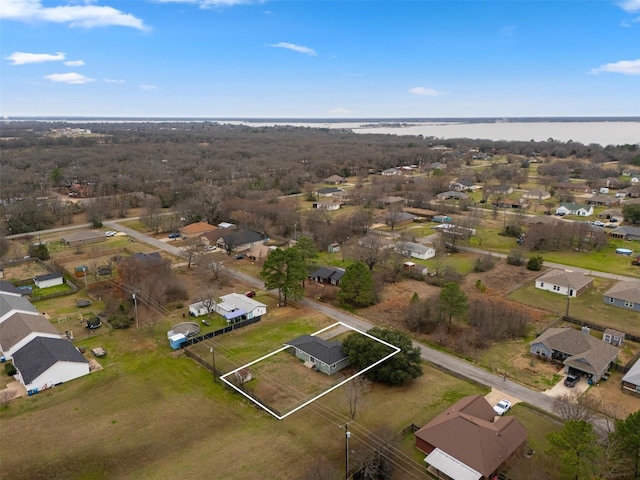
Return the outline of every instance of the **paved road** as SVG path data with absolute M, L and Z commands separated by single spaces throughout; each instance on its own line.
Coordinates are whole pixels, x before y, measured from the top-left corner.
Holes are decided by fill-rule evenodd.
M 414 342 L 414 346 L 420 348 L 422 359 L 457 376 L 498 390 L 549 413 L 553 413 L 553 398 L 546 394 L 532 390 L 507 378 L 506 380 L 500 375 L 492 373 L 471 363 L 459 358 L 419 343 Z M 365 319 L 337 309 L 333 307 L 304 297 L 297 303 L 321 312 L 328 317 L 363 331 L 369 330 L 374 324 Z M 160 240 L 154 239 L 131 229 L 121 225 L 116 221 L 104 222 L 110 228 L 124 232 L 136 239 L 184 259 L 185 254 L 180 249 Z M 231 277 L 245 284 L 258 289 L 264 289 L 264 283 L 260 280 L 244 273 L 225 267 L 225 273 Z M 593 423 L 602 428 L 606 427 L 606 421 L 598 417 Z

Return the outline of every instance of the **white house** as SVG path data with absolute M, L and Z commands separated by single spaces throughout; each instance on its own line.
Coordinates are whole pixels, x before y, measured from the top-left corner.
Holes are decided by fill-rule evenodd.
M 13 355 L 13 363 L 18 373 L 17 378 L 24 386 L 28 392 L 37 392 L 80 377 L 90 373 L 89 362 L 67 339 L 40 337 L 35 338 L 18 350 Z
M 41 275 L 35 277 L 34 280 L 35 285 L 40 288 L 45 288 L 64 284 L 63 283 L 63 278 L 62 274 L 58 273 L 51 273 L 47 274 Z
M 410 242 L 404 242 L 400 241 L 402 242 L 397 242 L 394 249 L 396 253 L 404 256 L 416 258 L 425 260 L 434 257 L 436 253 L 435 249 L 431 246 L 426 246 L 421 244 Z
M 14 313 L 0 324 L 0 349 L 6 360 L 10 360 L 14 353 L 38 336 L 50 338 L 62 338 L 57 329 L 44 317 L 35 313 Z
M 228 322 L 261 317 L 267 313 L 267 306 L 264 304 L 242 294 L 233 293 L 220 297 L 219 303 L 215 304 L 215 311 L 224 317 Z
M 25 298 L 11 294 L 2 292 L 0 295 L 0 323 L 15 313 L 38 313 L 37 309 Z
M 593 282 L 593 278 L 585 275 L 579 272 L 575 272 L 556 269 L 552 269 L 545 273 L 536 279 L 535 287 L 541 289 L 566 296 L 575 297 L 579 295 L 591 286 Z
M 556 214 L 565 215 L 590 216 L 593 214 L 593 206 L 589 205 L 583 205 L 572 202 L 568 203 L 561 203 L 559 207 L 555 211 Z
M 215 302 L 200 301 L 189 305 L 189 314 L 194 317 L 202 316 L 207 315 L 216 311 L 215 306 Z

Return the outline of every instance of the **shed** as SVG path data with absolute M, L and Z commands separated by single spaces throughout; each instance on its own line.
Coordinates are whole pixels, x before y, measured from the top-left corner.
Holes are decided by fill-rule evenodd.
M 46 288 L 63 284 L 63 276 L 59 273 L 50 273 L 46 274 L 37 276 L 33 279 L 36 286 L 40 288 Z
M 177 350 L 181 348 L 181 346 L 186 340 L 186 336 L 182 334 L 176 334 L 169 337 L 169 341 L 170 345 L 173 350 Z
M 328 253 L 336 253 L 340 252 L 340 248 L 341 248 L 339 243 L 333 243 L 329 245 L 327 249 L 328 251 Z

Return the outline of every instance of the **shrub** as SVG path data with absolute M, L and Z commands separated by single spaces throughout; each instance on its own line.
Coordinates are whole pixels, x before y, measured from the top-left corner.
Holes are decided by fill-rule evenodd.
M 134 322 L 134 318 L 124 315 L 112 315 L 109 319 L 109 323 L 113 329 L 126 329 L 130 327 Z
M 8 376 L 13 376 L 17 374 L 17 371 L 15 367 L 12 363 L 6 363 L 5 366 L 5 371 Z
M 533 271 L 540 271 L 542 268 L 543 264 L 543 260 L 542 256 L 538 255 L 537 255 L 530 258 L 529 259 L 527 263 L 527 269 Z
M 482 272 L 486 272 L 494 268 L 495 264 L 495 257 L 489 254 L 476 258 L 474 265 L 473 271 L 477 273 Z
M 520 248 L 516 248 L 511 250 L 510 255 L 507 256 L 506 260 L 508 264 L 516 266 L 520 266 L 524 265 L 524 256 L 521 249 Z

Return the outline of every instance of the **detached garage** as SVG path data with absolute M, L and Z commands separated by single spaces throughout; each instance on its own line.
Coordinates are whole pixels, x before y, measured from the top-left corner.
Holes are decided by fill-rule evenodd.
M 34 393 L 80 377 L 90 373 L 89 362 L 83 356 L 68 340 L 42 337 L 37 337 L 18 350 L 13 355 L 13 363 L 18 373 L 18 379 L 25 387 L 27 392 Z

